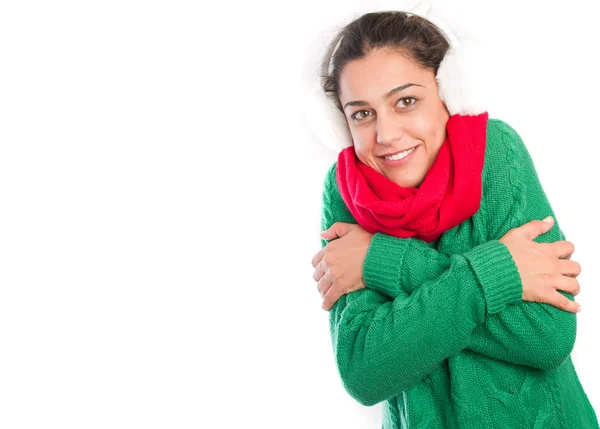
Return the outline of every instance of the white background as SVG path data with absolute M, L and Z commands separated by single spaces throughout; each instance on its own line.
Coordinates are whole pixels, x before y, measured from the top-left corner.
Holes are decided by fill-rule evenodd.
M 258 1 L 203 5 L 192 1 L 3 2 L 0 8 L 0 428 L 239 428 L 380 428 L 381 407 L 361 407 L 343 389 L 333 361 L 328 320 L 312 277 L 311 257 L 319 250 L 320 199 L 324 174 L 337 155 L 321 146 L 307 126 L 303 114 L 303 95 L 316 81 L 316 63 L 327 40 L 322 37 L 334 25 L 384 3 L 310 0 L 293 4 Z M 599 350 L 593 344 L 599 327 L 598 172 L 597 165 L 599 94 L 595 67 L 600 32 L 589 2 L 574 0 L 554 8 L 544 1 L 501 1 L 435 2 L 435 7 L 467 26 L 492 53 L 490 115 L 510 123 L 524 138 L 563 232 L 577 246 L 573 258 L 582 264 L 578 336 L 572 356 L 581 381 L 596 411 L 600 410 Z M 387 2 L 388 8 L 411 9 L 417 2 Z

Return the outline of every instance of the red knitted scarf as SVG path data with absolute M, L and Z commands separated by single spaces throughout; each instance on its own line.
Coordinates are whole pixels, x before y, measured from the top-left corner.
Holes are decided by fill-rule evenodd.
M 447 122 L 447 136 L 433 164 L 428 171 L 422 184 L 417 188 L 399 186 L 380 173 L 359 161 L 352 146 L 345 149 L 339 154 L 336 177 L 341 196 L 359 225 L 372 234 L 379 232 L 402 238 L 414 237 L 428 242 L 436 240 L 442 233 L 458 225 L 476 213 L 480 205 L 488 112 L 474 116 L 452 115 Z

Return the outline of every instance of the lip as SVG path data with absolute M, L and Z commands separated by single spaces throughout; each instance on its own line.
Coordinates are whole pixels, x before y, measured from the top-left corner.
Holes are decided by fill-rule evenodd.
M 387 156 L 390 156 L 398 154 L 406 151 L 417 147 L 419 145 L 415 145 L 417 146 L 411 147 L 394 152 L 381 155 L 379 157 L 383 158 Z
M 416 145 L 418 146 L 415 146 L 413 151 L 405 157 L 399 160 L 390 160 L 383 157 L 381 158 L 383 162 L 386 167 L 395 167 L 403 165 L 409 162 L 410 162 L 414 155 L 418 150 L 420 145 Z

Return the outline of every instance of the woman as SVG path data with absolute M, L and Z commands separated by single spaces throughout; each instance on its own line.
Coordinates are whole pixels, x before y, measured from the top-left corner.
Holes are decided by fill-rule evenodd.
M 539 220 L 553 214 L 527 150 L 517 133 L 505 122 L 489 119 L 466 82 L 467 78 L 458 68 L 461 64 L 460 44 L 451 48 L 444 34 L 429 21 L 399 11 L 366 14 L 345 27 L 332 43 L 324 63 L 324 89 L 344 116 L 352 138 L 327 174 L 323 198 L 323 249 L 314 256 L 315 278 L 329 313 L 334 356 L 344 387 L 359 403 L 369 406 L 383 401 L 383 428 L 599 428 L 597 417 L 580 383 L 570 357 L 575 338 L 579 265 L 569 259 L 574 249 L 551 219 L 547 223 Z

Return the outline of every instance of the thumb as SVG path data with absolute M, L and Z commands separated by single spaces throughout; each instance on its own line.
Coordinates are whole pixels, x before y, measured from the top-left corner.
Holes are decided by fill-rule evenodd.
M 330 240 L 341 237 L 345 235 L 351 230 L 352 224 L 345 223 L 339 222 L 335 222 L 330 228 L 326 230 L 321 232 L 321 237 L 326 240 Z
M 547 232 L 552 228 L 554 224 L 554 220 L 552 216 L 548 216 L 543 220 L 533 220 L 525 224 L 520 227 L 523 231 L 527 239 L 532 240 L 541 235 Z

